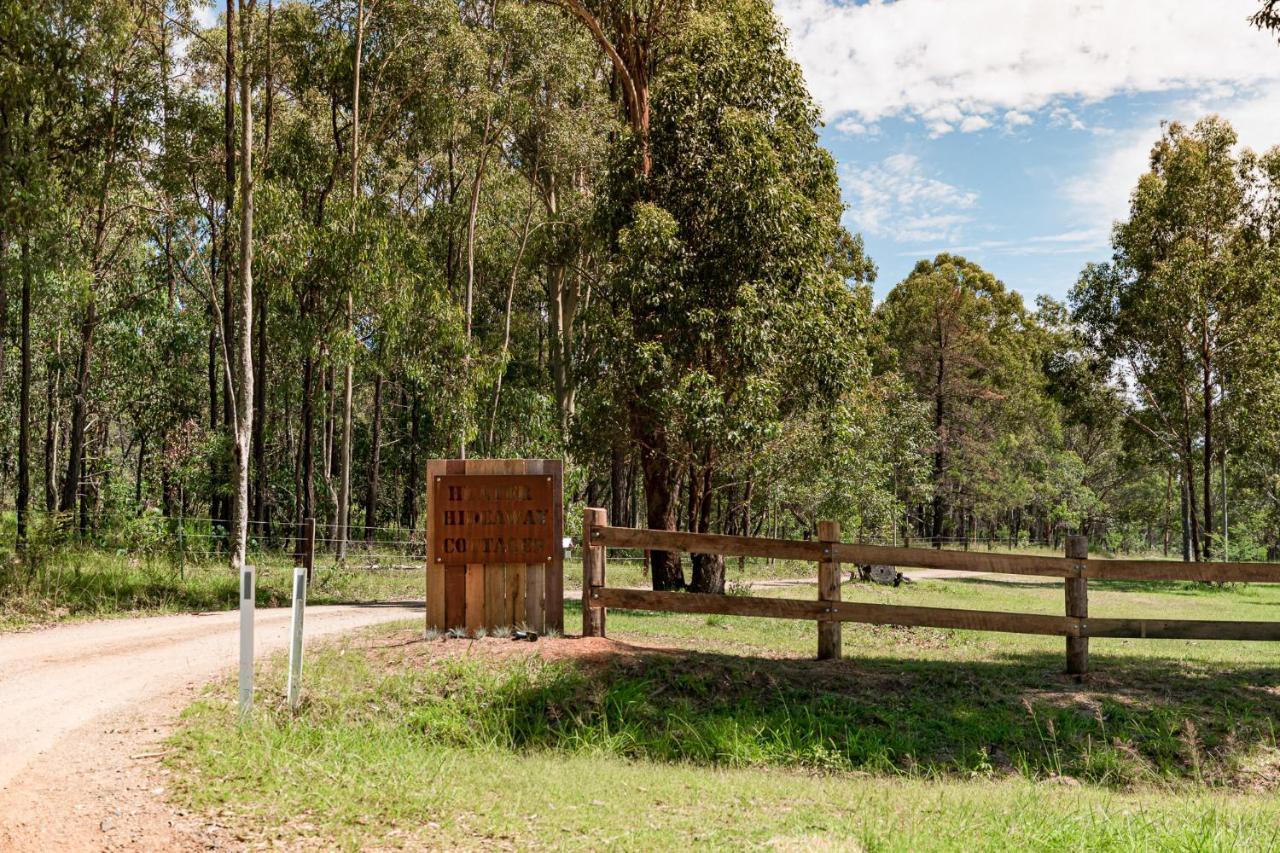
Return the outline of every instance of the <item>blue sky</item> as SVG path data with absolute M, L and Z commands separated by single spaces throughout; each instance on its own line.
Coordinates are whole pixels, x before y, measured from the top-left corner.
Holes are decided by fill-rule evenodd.
M 1280 143 L 1280 44 L 1247 26 L 1257 0 L 907 0 L 843 3 L 832 0 L 775 0 L 778 13 L 791 32 L 791 49 L 826 117 L 823 141 L 838 159 L 849 230 L 861 232 L 880 273 L 875 289 L 879 298 L 906 275 L 916 260 L 947 249 L 974 259 L 1030 299 L 1040 292 L 1063 299 L 1085 262 L 1108 259 L 1110 223 L 1122 215 L 1163 120 L 1193 121 L 1214 112 L 1234 123 L 1244 144 L 1259 150 Z

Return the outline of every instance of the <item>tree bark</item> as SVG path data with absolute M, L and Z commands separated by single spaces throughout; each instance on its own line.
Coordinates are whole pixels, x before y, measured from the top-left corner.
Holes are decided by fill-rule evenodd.
M 139 443 L 135 473 L 134 493 L 135 513 L 140 516 L 143 509 L 142 495 L 143 491 L 144 469 L 146 456 L 147 434 L 144 430 L 139 436 Z
M 942 543 L 944 517 L 948 509 L 946 505 L 944 484 L 945 474 L 945 439 L 944 434 L 945 412 L 945 397 L 944 393 L 946 365 L 942 342 L 940 340 L 935 379 L 934 409 L 935 445 L 933 457 L 933 475 L 934 493 L 932 499 L 931 531 L 932 545 L 935 549 L 941 549 Z
M 338 502 L 336 554 L 339 560 L 344 559 L 347 551 L 349 521 L 352 449 L 353 387 L 353 363 L 349 357 L 345 366 L 340 488 Z M 355 28 L 355 46 L 353 67 L 352 160 L 351 192 L 352 196 L 352 228 L 354 233 L 357 226 L 357 206 L 359 197 L 360 83 L 364 26 L 364 0 L 357 0 Z M 347 311 L 348 333 L 352 334 L 353 314 L 353 298 L 350 284 L 347 293 Z
M 703 463 L 691 479 L 691 485 L 696 483 L 698 497 L 696 511 L 694 505 L 690 505 L 690 523 L 695 532 L 709 532 L 713 497 L 712 489 L 715 460 L 713 452 L 709 449 L 703 454 Z M 703 554 L 691 554 L 692 576 L 689 588 L 692 592 L 723 594 L 725 579 L 725 563 L 723 555 Z
M 58 490 L 56 471 L 58 463 L 61 420 L 60 407 L 62 366 L 61 361 L 61 332 L 57 332 L 51 346 L 51 357 L 46 364 L 46 413 L 44 459 L 44 486 L 46 511 L 51 513 L 57 508 Z
M 80 496 L 87 416 L 87 403 L 97 312 L 96 298 L 91 295 L 80 325 L 80 346 L 75 375 L 75 390 L 72 409 L 68 465 L 63 485 L 59 508 L 62 513 L 73 512 Z
M 1189 507 L 1188 524 L 1191 543 L 1191 560 L 1198 560 L 1203 553 L 1202 544 L 1197 525 L 1198 511 L 1196 500 L 1192 439 L 1192 432 L 1190 420 L 1190 402 L 1188 393 L 1184 385 L 1183 394 L 1183 426 L 1182 445 L 1183 473 L 1186 481 Z
M 252 449 L 254 484 L 252 499 L 253 504 L 251 516 L 258 529 L 254 532 L 265 539 L 270 537 L 267 527 L 268 477 L 266 458 L 265 433 L 267 410 L 268 338 L 267 331 L 268 307 L 262 283 L 256 279 L 254 285 L 258 291 L 254 296 L 256 317 L 254 333 L 257 337 L 256 362 L 254 373 L 254 411 Z
M 1212 559 L 1213 539 L 1213 527 L 1212 471 L 1214 446 L 1213 419 L 1213 403 L 1212 394 L 1213 388 L 1211 364 L 1208 352 L 1207 339 L 1204 344 L 1205 352 L 1202 363 L 1202 383 L 1204 430 L 1203 465 L 1203 517 L 1204 521 L 1202 545 L 1204 561 Z
M 374 387 L 370 459 L 367 473 L 365 503 L 364 540 L 369 544 L 373 544 L 377 517 L 379 479 L 382 407 L 381 402 L 383 386 L 383 376 L 379 373 L 375 376 Z
M 417 487 L 419 474 L 417 453 L 420 436 L 419 427 L 419 400 L 416 390 L 412 393 L 412 403 L 410 407 L 410 427 L 408 469 L 406 473 L 401 525 L 412 531 L 416 525 L 417 511 L 416 504 L 418 491 Z
M 253 301 L 253 237 L 254 215 L 252 79 L 250 74 L 251 30 L 248 14 L 241 14 L 240 33 L 244 56 L 239 76 L 241 116 L 240 165 L 240 190 L 241 200 L 239 274 L 240 311 L 237 348 L 236 393 L 234 413 L 235 480 L 232 513 L 233 526 L 230 553 L 231 565 L 238 575 L 245 567 L 248 539 L 250 450 L 254 418 Z M 242 12 L 253 10 L 253 1 L 242 5 Z
M 629 488 L 626 450 L 624 442 L 621 438 L 614 440 L 611 450 L 610 479 L 610 523 L 617 525 L 627 525 L 626 517 L 627 499 Z
M 667 440 L 663 427 L 643 417 L 637 417 L 636 437 L 640 455 L 645 488 L 647 524 L 649 528 L 669 531 L 677 529 L 677 517 L 679 497 L 679 472 L 668 454 Z M 685 584 L 679 553 L 653 549 L 650 553 L 651 579 L 654 590 L 684 590 Z
M 59 507 L 62 512 L 74 512 L 77 500 L 80 496 L 86 438 L 85 433 L 88 416 L 88 400 L 95 328 L 97 323 L 97 297 L 103 274 L 102 261 L 108 225 L 108 201 L 117 153 L 117 126 L 121 95 L 118 82 L 113 80 L 106 142 L 106 156 L 96 209 L 90 264 L 91 280 L 87 303 L 80 324 L 80 348 L 76 371 L 71 423 L 68 465 Z M 86 507 L 81 503 L 81 531 L 87 527 Z
M 308 352 L 304 359 L 303 366 L 301 416 L 301 516 L 297 520 L 296 543 L 296 555 L 301 556 L 305 535 L 304 530 L 306 519 L 314 517 L 315 494 L 314 489 L 314 416 L 313 393 L 315 366 L 312 354 Z
M 28 537 L 28 518 L 30 499 L 30 473 L 31 359 L 30 331 L 31 319 L 31 273 L 29 240 L 25 236 L 21 242 L 21 269 L 22 281 L 20 319 L 20 379 L 17 504 L 17 544 L 24 546 Z

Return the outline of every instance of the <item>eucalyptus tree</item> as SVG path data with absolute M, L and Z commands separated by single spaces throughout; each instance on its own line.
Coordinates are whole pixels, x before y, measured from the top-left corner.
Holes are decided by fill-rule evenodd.
M 1014 427 L 1022 413 L 1018 397 L 1026 392 L 1035 368 L 1028 316 L 1020 296 L 976 264 L 956 255 L 945 254 L 918 262 L 908 277 L 891 291 L 877 313 L 889 348 L 889 365 L 898 371 L 921 399 L 928 401 L 933 428 L 932 449 L 932 501 L 927 532 L 936 548 L 941 546 L 952 516 L 957 498 L 964 505 L 975 499 L 971 488 L 984 472 L 995 477 L 994 437 L 1002 427 Z
M 73 111 L 74 155 L 65 158 L 63 168 L 68 207 L 76 209 L 75 235 L 83 284 L 80 289 L 76 363 L 73 376 L 71 424 L 68 439 L 68 459 L 59 504 L 61 511 L 71 513 L 79 504 L 83 521 L 87 516 L 85 472 L 87 430 L 92 405 L 95 334 L 101 321 L 132 298 L 137 287 L 144 286 L 134 274 L 142 259 L 136 242 L 145 225 L 145 187 L 141 184 L 142 162 L 148 155 L 147 143 L 153 138 L 155 86 L 143 32 L 154 23 L 132 3 L 98 3 L 84 22 L 83 38 L 78 40 L 77 102 L 69 106 Z
M 1072 295 L 1075 311 L 1092 330 L 1101 349 L 1123 363 L 1134 384 L 1149 434 L 1178 451 L 1192 516 L 1200 519 L 1191 529 L 1193 550 L 1207 560 L 1215 549 L 1212 471 L 1219 449 L 1219 419 L 1235 398 L 1230 385 L 1247 381 L 1249 371 L 1243 365 L 1262 347 L 1258 332 L 1268 327 L 1269 292 L 1275 285 L 1251 260 L 1250 210 L 1257 197 L 1251 182 L 1252 153 L 1235 154 L 1237 135 L 1227 122 L 1212 116 L 1189 128 L 1171 122 L 1151 151 L 1150 171 L 1142 176 L 1131 197 L 1129 218 L 1117 224 L 1113 235 L 1114 257 L 1112 264 L 1087 268 Z M 1195 490 L 1197 457 L 1200 464 L 1199 497 Z
M 1280 37 L 1280 0 L 1260 0 L 1260 9 L 1249 19 L 1252 25 L 1261 30 L 1268 30 Z
M 654 85 L 649 141 L 652 164 L 647 176 L 633 168 L 642 141 L 630 136 L 617 147 L 600 214 L 613 258 L 594 331 L 594 411 L 579 410 L 583 437 L 616 431 L 593 415 L 606 412 L 619 419 L 639 450 L 649 527 L 675 529 L 682 481 L 688 478 L 691 501 L 688 520 L 695 529 L 708 530 L 717 475 L 730 460 L 750 457 L 795 413 L 830 403 L 867 373 L 867 361 L 859 339 L 866 325 L 870 298 L 866 289 L 848 284 L 869 279 L 872 272 L 858 242 L 839 225 L 842 208 L 833 159 L 817 141 L 818 110 L 805 88 L 800 68 L 786 55 L 784 34 L 767 3 L 745 0 L 717 9 L 688 14 Z M 685 586 L 678 554 L 652 552 L 652 582 L 657 589 Z M 695 558 L 692 588 L 712 592 L 723 587 L 723 563 Z

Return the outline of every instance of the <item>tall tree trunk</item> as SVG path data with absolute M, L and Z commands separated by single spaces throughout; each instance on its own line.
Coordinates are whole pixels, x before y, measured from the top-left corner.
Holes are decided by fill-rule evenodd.
M 1203 552 L 1198 527 L 1198 508 L 1196 502 L 1192 429 L 1190 419 L 1190 404 L 1189 395 L 1184 386 L 1183 395 L 1183 423 L 1182 448 L 1183 474 L 1186 481 L 1189 506 L 1189 528 L 1191 543 L 1191 560 L 1198 560 Z
M 346 557 L 349 523 L 352 447 L 353 391 L 353 362 L 350 356 L 345 365 L 342 444 L 341 453 L 341 474 L 338 504 L 336 555 L 340 561 Z M 351 193 L 353 214 L 351 227 L 354 233 L 358 222 L 359 178 L 360 102 L 360 82 L 364 26 L 364 0 L 357 0 L 355 28 L 355 47 L 353 67 L 353 112 Z M 354 319 L 352 288 L 349 284 L 347 294 L 347 312 L 348 334 L 352 333 Z
M 264 284 L 255 278 L 254 285 L 257 291 L 254 295 L 256 316 L 254 332 L 257 339 L 254 375 L 254 410 L 252 450 L 254 481 L 251 518 L 257 527 L 256 534 L 265 539 L 270 538 L 267 526 L 268 479 L 265 440 L 267 409 L 268 339 L 267 328 L 268 311 Z
M 6 365 L 8 334 L 8 303 L 10 234 L 3 220 L 5 215 L 0 214 L 0 402 L 4 399 L 3 392 L 6 373 Z M 0 163 L 8 164 L 7 145 L 0 144 Z M 4 142 L 8 135 L 6 130 L 0 132 L 0 143 Z
M 383 378 L 380 372 L 375 376 L 374 387 L 370 459 L 367 473 L 365 503 L 364 540 L 369 544 L 373 544 L 376 524 L 379 482 L 382 406 L 381 402 L 383 386 Z
M 412 403 L 410 409 L 410 427 L 408 469 L 405 478 L 405 485 L 401 524 L 412 531 L 415 527 L 417 515 L 417 487 L 419 475 L 417 454 L 420 435 L 419 428 L 419 399 L 416 389 L 412 393 Z
M 264 171 L 270 156 L 273 126 L 274 100 L 274 41 L 273 37 L 274 21 L 274 0 L 268 0 L 266 20 L 265 69 L 264 80 L 265 91 L 264 96 L 264 131 L 262 164 Z
M 636 418 L 636 436 L 641 462 L 645 488 L 647 522 L 648 528 L 669 531 L 676 530 L 679 498 L 679 472 L 670 457 L 665 428 L 642 415 Z M 652 550 L 650 554 L 651 578 L 654 590 L 681 590 L 686 588 L 679 552 Z
M 496 380 L 486 445 L 487 452 L 493 456 L 497 415 L 510 346 L 512 310 L 515 290 L 519 271 L 528 242 L 532 217 L 534 210 L 532 197 L 527 208 L 522 230 L 521 240 L 510 271 L 504 318 L 504 335 L 500 361 L 500 369 Z
M 208 423 L 209 435 L 216 435 L 219 424 L 219 394 L 218 357 L 217 353 L 219 317 L 218 309 L 211 295 L 216 293 L 222 259 L 220 254 L 216 215 L 211 213 L 209 219 L 211 232 L 210 249 L 210 299 L 207 313 L 209 324 L 207 348 Z M 211 525 L 215 525 L 219 514 L 219 483 L 217 458 L 210 458 L 208 471 L 209 481 L 209 516 Z
M 1170 541 L 1170 515 L 1173 472 L 1170 468 L 1166 473 L 1167 477 L 1164 504 L 1162 542 L 1163 540 L 1163 555 L 1166 559 L 1169 555 Z
M 1213 418 L 1214 409 L 1212 395 L 1213 388 L 1211 362 L 1208 353 L 1207 340 L 1204 344 L 1205 352 L 1202 362 L 1202 383 L 1204 430 L 1203 465 L 1203 517 L 1204 521 L 1202 547 L 1204 561 L 1212 558 L 1213 543 L 1212 472 L 1214 447 Z
M 0 401 L 4 400 L 4 382 L 6 375 L 6 360 L 7 354 L 9 302 L 9 256 L 11 239 L 9 217 L 9 211 L 0 209 Z M 0 102 L 0 164 L 7 172 L 10 167 L 12 148 L 12 134 L 9 110 Z M 8 208 L 7 199 L 0 199 L 0 206 Z
M 106 158 L 97 202 L 90 265 L 91 282 L 86 306 L 80 324 L 80 348 L 76 371 L 69 444 L 68 466 L 60 500 L 60 511 L 74 512 L 81 489 L 85 451 L 92 353 L 97 319 L 97 302 L 98 290 L 104 275 L 103 260 L 108 224 L 108 202 L 117 154 L 116 137 L 121 95 L 118 81 L 113 81 L 106 141 Z M 88 523 L 83 503 L 81 509 L 81 531 L 85 530 Z
M 24 236 L 21 242 L 21 272 L 22 278 L 20 328 L 20 379 L 17 504 L 17 541 L 20 546 L 26 543 L 28 536 L 28 518 L 30 499 L 30 473 L 31 361 L 30 329 L 31 321 L 31 272 L 29 239 Z
M 142 498 L 143 492 L 144 471 L 147 443 L 147 434 L 144 430 L 140 435 L 135 472 L 135 484 L 134 493 L 135 513 L 141 517 L 143 509 L 143 502 Z
M 254 214 L 252 79 L 250 74 L 251 32 L 249 14 L 242 14 L 240 24 L 243 58 L 239 79 L 241 113 L 240 166 L 240 192 L 241 200 L 239 273 L 240 307 L 238 344 L 235 349 L 237 360 L 236 381 L 238 385 L 234 415 L 235 481 L 232 513 L 231 566 L 238 574 L 245 566 L 248 536 L 250 455 L 254 419 L 253 298 L 253 236 Z M 255 3 L 251 1 L 242 5 L 242 12 L 251 12 Z
M 232 311 L 233 275 L 232 218 L 234 214 L 236 183 L 235 98 L 236 64 L 235 36 L 236 30 L 236 13 L 235 0 L 227 0 L 225 16 L 227 26 L 224 71 L 224 190 L 222 228 L 222 274 L 221 337 L 224 358 L 231 359 L 235 336 Z M 213 519 L 226 535 L 230 534 L 231 477 L 224 460 L 218 472 L 217 509 Z M 232 434 L 235 407 L 231 379 L 233 364 L 227 363 L 222 373 L 222 415 L 220 429 L 228 438 Z
M 691 554 L 692 574 L 689 591 L 713 594 L 723 594 L 725 583 L 725 561 L 723 555 L 709 554 Z M 699 498 L 696 517 L 691 513 L 690 524 L 698 532 L 708 532 L 710 528 L 710 521 L 713 502 L 713 473 L 715 465 L 715 457 L 709 447 L 704 453 L 700 471 L 695 472 L 694 481 L 700 481 L 698 486 Z
M 611 524 L 622 526 L 626 524 L 626 512 L 628 491 L 627 468 L 627 459 L 625 443 L 621 438 L 616 438 L 612 444 L 611 450 L 610 473 L 610 513 L 609 520 Z
M 1189 562 L 1193 560 L 1192 543 L 1192 534 L 1193 524 L 1188 497 L 1189 489 L 1184 473 L 1179 476 L 1180 498 L 1180 511 L 1182 550 L 1182 557 L 1184 562 Z
M 303 368 L 301 412 L 301 485 L 301 511 L 296 534 L 296 554 L 300 556 L 302 552 L 305 521 L 314 516 L 315 506 L 314 479 L 314 416 L 313 393 L 315 367 L 313 355 L 309 351 L 304 358 Z
M 80 347 L 76 369 L 68 453 L 68 465 L 63 485 L 59 508 L 62 513 L 74 512 L 81 493 L 82 468 L 85 452 L 85 435 L 88 413 L 88 394 L 94 335 L 97 319 L 97 306 L 95 297 L 92 292 L 80 325 Z
M 936 368 L 934 406 L 935 447 L 933 457 L 933 470 L 932 475 L 934 490 L 932 501 L 931 531 L 932 545 L 935 549 L 941 549 L 942 543 L 944 518 L 948 510 L 945 498 L 944 481 L 946 468 L 944 426 L 945 420 L 945 396 L 944 392 L 946 364 L 942 346 L 940 344 Z
M 61 380 L 63 368 L 61 362 L 61 331 L 55 333 L 50 349 L 51 356 L 46 363 L 46 413 L 44 459 L 44 480 L 45 510 L 51 513 L 57 508 L 58 494 L 58 487 L 56 471 L 58 465 L 61 419 Z

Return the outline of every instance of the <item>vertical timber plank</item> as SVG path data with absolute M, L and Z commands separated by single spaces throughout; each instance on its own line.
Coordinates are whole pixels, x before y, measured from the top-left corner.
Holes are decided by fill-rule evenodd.
M 818 526 L 818 537 L 823 547 L 818 569 L 818 596 L 820 601 L 829 602 L 838 602 L 841 598 L 840 582 L 841 578 L 839 562 L 835 559 L 831 545 L 840 541 L 841 534 L 839 522 L 821 521 Z M 818 621 L 818 659 L 840 659 L 842 655 L 842 625 L 838 620 Z
M 524 564 L 512 564 L 507 567 L 506 602 L 509 612 L 508 621 L 512 628 L 526 626 L 525 602 L 526 582 L 525 583 L 526 569 Z
M 553 478 L 552 500 L 553 556 L 547 567 L 545 590 L 546 629 L 564 634 L 564 551 L 562 544 L 564 532 L 563 481 L 562 461 L 558 460 L 548 460 L 543 463 L 543 473 Z
M 1083 577 L 1065 578 L 1065 616 L 1085 620 L 1088 616 L 1087 578 Z M 1087 637 L 1070 637 L 1066 638 L 1066 673 L 1079 681 L 1083 681 L 1088 669 L 1089 641 Z M 1073 559 L 1083 561 L 1088 559 L 1089 541 L 1087 536 L 1068 536 L 1066 544 L 1066 558 Z
M 492 631 L 497 628 L 508 625 L 508 613 L 506 605 L 505 580 L 506 566 L 498 564 L 491 564 L 484 567 L 484 626 L 487 630 Z
M 446 565 L 444 569 L 445 582 L 444 609 L 444 618 L 445 630 L 465 627 L 466 595 L 466 567 L 459 565 Z
M 468 635 L 474 636 L 477 632 L 485 626 L 484 610 L 485 604 L 485 566 L 478 564 L 468 564 L 465 569 L 465 625 Z
M 450 627 L 446 621 L 446 598 L 445 565 L 435 562 L 431 546 L 435 534 L 433 517 L 434 513 L 434 477 L 443 475 L 445 471 L 445 460 L 431 460 L 427 463 L 426 476 L 426 591 L 426 629 L 431 630 L 444 631 Z
M 600 508 L 585 508 L 582 527 L 583 533 L 582 549 L 584 574 L 583 581 L 583 636 L 605 637 L 606 609 L 594 603 L 594 593 L 605 584 L 605 547 L 593 543 L 593 530 L 598 527 L 608 526 L 607 511 Z
M 525 565 L 526 592 L 525 599 L 525 620 L 530 629 L 540 634 L 546 632 L 545 611 L 545 588 L 546 566 L 532 563 Z

